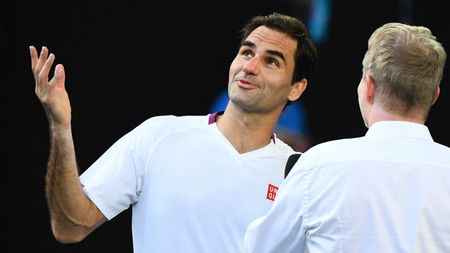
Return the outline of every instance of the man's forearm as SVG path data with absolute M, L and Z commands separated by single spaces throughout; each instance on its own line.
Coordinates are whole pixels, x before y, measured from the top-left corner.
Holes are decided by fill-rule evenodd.
M 46 179 L 46 190 L 48 206 L 50 211 L 52 227 L 53 233 L 58 240 L 65 242 L 73 242 L 81 240 L 91 231 L 94 223 L 88 212 L 93 208 L 93 204 L 86 196 L 83 191 L 79 178 L 72 135 L 70 128 L 54 128 L 50 130 L 51 144 Z

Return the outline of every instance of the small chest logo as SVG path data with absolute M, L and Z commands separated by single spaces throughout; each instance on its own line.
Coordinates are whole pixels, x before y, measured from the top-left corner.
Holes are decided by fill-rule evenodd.
M 271 184 L 268 184 L 268 187 L 266 199 L 268 199 L 274 201 L 276 196 L 277 190 L 278 192 L 278 187 Z

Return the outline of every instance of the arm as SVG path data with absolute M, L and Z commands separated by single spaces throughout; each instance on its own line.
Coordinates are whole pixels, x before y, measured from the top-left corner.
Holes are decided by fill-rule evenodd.
M 95 229 L 107 220 L 105 217 L 98 209 L 95 205 L 84 193 L 79 178 L 71 129 L 71 108 L 69 98 L 65 88 L 65 75 L 63 66 L 60 64 L 56 65 L 54 76 L 49 82 L 48 77 L 50 69 L 55 59 L 54 54 L 48 54 L 48 49 L 44 46 L 39 57 L 35 47 L 30 46 L 31 63 L 35 81 L 35 91 L 46 112 L 49 123 L 51 144 L 46 179 L 46 191 L 47 201 L 50 213 L 52 229 L 54 235 L 57 240 L 66 243 L 78 242 L 83 239 Z

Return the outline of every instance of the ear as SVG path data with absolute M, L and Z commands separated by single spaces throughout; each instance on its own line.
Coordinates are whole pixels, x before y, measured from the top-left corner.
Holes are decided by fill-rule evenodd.
M 375 100 L 376 86 L 376 82 L 372 75 L 368 74 L 366 77 L 365 82 L 366 87 L 364 96 L 369 103 L 373 104 L 374 100 Z
M 440 87 L 438 86 L 434 95 L 432 103 L 433 104 L 436 102 L 440 94 Z
M 307 86 L 307 80 L 308 79 L 304 78 L 303 79 L 293 84 L 292 87 L 291 91 L 288 97 L 289 101 L 294 101 L 298 99 L 302 94 L 306 88 Z

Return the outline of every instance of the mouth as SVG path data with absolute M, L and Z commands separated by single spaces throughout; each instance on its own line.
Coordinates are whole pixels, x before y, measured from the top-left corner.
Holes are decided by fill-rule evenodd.
M 255 83 L 250 80 L 246 78 L 242 77 L 243 78 L 236 78 L 235 81 L 237 83 L 238 87 L 245 89 L 253 89 L 258 87 Z

